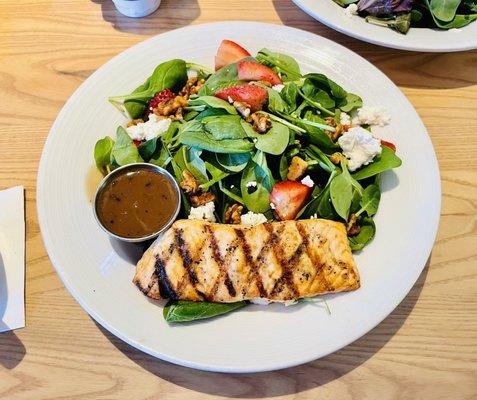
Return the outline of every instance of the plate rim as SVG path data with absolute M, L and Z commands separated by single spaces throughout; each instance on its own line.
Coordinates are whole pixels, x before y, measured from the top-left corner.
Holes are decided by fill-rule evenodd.
M 303 30 L 283 25 L 250 21 L 222 21 L 216 22 L 190 25 L 155 35 L 125 49 L 100 66 L 86 79 L 80 85 L 67 100 L 61 109 L 52 125 L 44 144 L 38 169 L 36 195 L 36 206 L 41 235 L 48 256 L 57 274 L 70 294 L 90 316 L 104 328 L 114 335 L 130 345 L 156 358 L 179 365 L 205 371 L 233 373 L 253 373 L 278 370 L 293 367 L 319 359 L 347 346 L 368 333 L 383 321 L 387 316 L 391 314 L 407 295 L 421 274 L 431 253 L 437 233 L 440 219 L 441 203 L 441 184 L 439 167 L 432 142 L 426 128 L 413 105 L 391 79 L 366 59 L 358 54 L 338 43 L 316 34 Z M 434 206 L 432 233 L 427 239 L 425 249 L 421 254 L 421 260 L 415 263 L 422 266 L 414 270 L 410 282 L 394 302 L 383 309 L 370 328 L 354 335 L 344 342 L 345 344 L 332 347 L 318 355 L 313 353 L 307 357 L 303 357 L 298 361 L 289 362 L 285 359 L 280 363 L 264 364 L 260 366 L 240 367 L 217 367 L 206 362 L 202 363 L 174 357 L 164 353 L 159 353 L 152 350 L 118 331 L 83 301 L 82 297 L 78 294 L 62 269 L 53 249 L 53 241 L 50 231 L 46 228 L 47 224 L 46 206 L 41 196 L 45 186 L 47 155 L 55 136 L 60 134 L 56 127 L 72 105 L 85 89 L 87 81 L 94 76 L 104 67 L 115 63 L 116 59 L 126 53 L 140 47 L 145 46 L 159 36 L 164 37 L 171 36 L 183 31 L 221 26 L 225 26 L 233 28 L 242 26 L 245 24 L 261 28 L 273 27 L 285 31 L 289 30 L 313 38 L 319 37 L 323 41 L 331 43 L 341 51 L 350 53 L 362 59 L 377 74 L 389 81 L 389 82 L 409 105 L 418 121 L 424 138 L 432 150 L 432 156 L 430 161 L 433 165 L 435 184 L 433 188 L 438 201 Z
M 341 27 L 339 24 L 335 24 L 332 20 L 326 18 L 307 5 L 305 1 L 301 0 L 291 0 L 298 8 L 317 21 L 336 31 L 348 36 L 371 44 L 394 49 L 417 52 L 443 53 L 469 51 L 477 49 L 477 39 L 475 44 L 470 44 L 467 46 L 456 46 L 436 48 L 434 47 L 429 47 L 422 45 L 402 45 L 392 42 L 375 39 L 370 36 L 360 34 L 359 31 L 355 31 Z M 333 0 L 325 0 L 331 2 Z M 473 23 L 477 24 L 477 20 Z M 464 27 L 458 29 L 466 29 Z M 424 29 L 431 29 L 429 28 L 421 28 Z M 436 32 L 440 32 L 437 29 Z

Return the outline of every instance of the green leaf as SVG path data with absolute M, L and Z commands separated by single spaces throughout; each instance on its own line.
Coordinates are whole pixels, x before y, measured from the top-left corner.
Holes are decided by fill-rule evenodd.
M 376 229 L 373 219 L 370 217 L 365 217 L 360 220 L 360 225 L 361 229 L 358 235 L 352 237 L 348 237 L 348 238 L 352 251 L 357 251 L 362 249 L 373 239 L 375 235 Z
M 373 162 L 366 166 L 360 169 L 351 176 L 355 179 L 360 180 L 365 179 L 378 174 L 387 170 L 399 167 L 402 163 L 401 159 L 390 149 L 386 146 L 382 146 L 382 151 L 381 155 L 376 158 Z
M 375 184 L 371 184 L 364 190 L 359 204 L 361 208 L 357 213 L 358 216 L 365 211 L 370 217 L 376 214 L 379 205 L 381 194 L 379 186 Z
M 353 197 L 353 187 L 351 182 L 351 178 L 348 171 L 346 167 L 344 167 L 341 173 L 334 178 L 331 182 L 330 187 L 330 197 L 334 208 L 340 217 L 347 221 Z
M 187 81 L 187 73 L 186 64 L 183 60 L 177 59 L 164 62 L 158 65 L 150 77 L 146 81 L 146 82 L 138 87 L 129 95 L 114 96 L 109 98 L 110 102 L 117 104 L 123 102 L 125 108 L 128 112 L 131 118 L 137 118 L 141 116 L 146 109 L 148 101 L 158 92 L 167 88 L 173 91 L 178 91 L 184 86 Z
M 282 154 L 280 158 L 279 169 L 279 173 L 281 180 L 285 181 L 286 179 L 287 181 L 288 167 L 288 162 L 285 153 L 283 154 Z
M 114 145 L 111 150 L 111 162 L 113 161 L 120 166 L 141 162 L 143 161 L 139 154 L 138 150 L 136 146 L 123 127 L 118 127 L 117 132 L 117 139 Z
M 453 20 L 456 14 L 457 9 L 461 3 L 462 0 L 430 0 L 430 10 L 433 15 L 438 19 L 445 22 L 449 22 Z
M 204 191 L 208 190 L 208 188 L 230 175 L 230 172 L 223 169 L 222 168 L 215 158 L 209 158 L 210 161 L 205 161 L 205 166 L 207 170 L 211 176 L 211 179 L 204 183 L 200 185 L 201 189 Z
M 327 77 L 326 75 L 318 73 L 311 73 L 304 76 L 317 87 L 325 90 L 329 93 L 336 99 L 344 99 L 347 95 L 347 91 L 342 88 L 342 87 L 332 80 Z
M 220 141 L 226 139 L 243 139 L 247 137 L 247 135 L 244 129 L 242 122 L 242 118 L 238 115 L 225 115 L 221 116 L 212 116 L 204 118 L 201 120 L 204 130 L 211 134 L 212 138 L 217 141 Z
M 233 86 L 242 83 L 238 79 L 238 75 L 237 70 L 238 62 L 225 66 L 213 74 L 209 76 L 205 83 L 198 92 L 199 96 L 208 95 L 213 95 L 219 90 L 223 88 Z M 251 56 L 243 59 L 246 60 L 254 60 Z
M 405 13 L 403 14 L 399 14 L 395 16 L 389 17 L 380 17 L 370 16 L 370 15 L 366 17 L 366 22 L 376 25 L 390 28 L 405 35 L 409 31 L 411 24 L 411 13 Z
M 254 149 L 254 144 L 247 139 L 226 139 L 218 141 L 214 139 L 210 133 L 203 131 L 196 131 L 188 130 L 182 132 L 180 136 L 180 142 L 183 144 L 200 149 L 218 153 L 247 153 Z
M 297 218 L 304 219 L 310 218 L 316 214 L 316 216 L 322 218 L 326 219 L 335 220 L 337 217 L 336 213 L 333 208 L 330 195 L 330 184 L 327 184 L 324 189 L 303 208 L 298 214 Z
M 284 85 L 284 87 L 280 93 L 281 96 L 286 103 L 287 103 L 289 111 L 294 111 L 297 107 L 297 100 L 299 95 L 298 92 L 298 87 L 296 83 L 294 82 L 289 82 Z
M 279 155 L 283 153 L 288 145 L 290 133 L 288 127 L 276 121 L 272 121 L 272 127 L 267 132 L 262 134 L 257 132 L 245 121 L 241 120 L 243 126 L 249 125 L 250 129 L 245 129 L 249 137 L 252 137 L 256 148 L 272 155 Z
M 97 141 L 95 145 L 94 152 L 94 157 L 97 168 L 104 174 L 108 174 L 108 167 L 110 166 L 111 154 L 114 145 L 114 141 L 111 137 L 107 136 L 106 137 Z
M 338 104 L 339 108 L 344 112 L 348 113 L 354 110 L 359 108 L 363 105 L 361 97 L 355 94 L 351 93 L 347 93 L 346 99 Z
M 268 66 L 275 70 L 281 77 L 283 81 L 292 81 L 299 80 L 301 76 L 300 68 L 296 60 L 292 57 L 281 53 L 273 52 L 263 47 L 258 53 L 255 59 L 260 63 Z
M 265 154 L 258 149 L 256 153 L 252 158 L 243 171 L 240 185 L 243 202 L 249 210 L 258 213 L 262 213 L 266 211 L 270 208 L 269 195 L 273 186 L 274 182 L 271 172 L 268 167 Z M 256 187 L 249 188 L 245 185 L 250 182 L 256 182 Z
M 168 322 L 180 323 L 181 322 L 188 322 L 210 318 L 224 314 L 241 308 L 247 305 L 246 301 L 231 303 L 219 303 L 201 302 L 185 301 L 182 300 L 170 302 L 164 307 L 163 311 L 164 319 Z
M 356 3 L 359 1 L 357 0 L 332 0 L 341 6 L 343 7 L 347 7 L 349 4 Z
M 222 167 L 231 172 L 239 172 L 243 170 L 247 164 L 250 159 L 252 155 L 251 153 L 222 153 L 218 154 L 217 152 L 216 157 L 218 162 Z
M 200 184 L 203 184 L 209 180 L 207 173 L 207 169 L 205 163 L 201 158 L 202 151 L 192 147 L 184 146 L 178 151 L 183 151 L 183 156 L 187 170 L 197 179 Z
M 227 102 L 214 96 L 202 96 L 192 99 L 190 99 L 188 105 L 190 107 L 194 107 L 201 106 L 214 109 L 221 109 L 225 110 L 229 114 L 237 114 L 237 110 L 234 106 Z

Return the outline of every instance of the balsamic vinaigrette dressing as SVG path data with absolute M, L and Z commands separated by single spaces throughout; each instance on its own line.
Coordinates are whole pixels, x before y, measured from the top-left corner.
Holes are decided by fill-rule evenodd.
M 171 184 L 164 176 L 149 170 L 138 170 L 125 173 L 114 178 L 100 194 L 97 205 L 98 216 L 105 227 L 113 233 L 121 237 L 134 238 L 144 237 L 157 232 L 169 222 L 175 211 L 178 200 L 177 196 Z

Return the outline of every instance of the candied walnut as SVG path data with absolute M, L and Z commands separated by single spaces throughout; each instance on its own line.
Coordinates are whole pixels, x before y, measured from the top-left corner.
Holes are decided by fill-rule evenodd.
M 225 212 L 225 214 L 224 223 L 229 224 L 240 224 L 241 222 L 241 215 L 243 210 L 243 206 L 237 203 L 234 204 L 230 206 L 229 206 Z
M 340 164 L 341 158 L 342 158 L 342 154 L 338 152 L 334 152 L 330 157 L 330 160 L 332 163 L 337 165 Z
M 325 120 L 326 124 L 330 126 L 334 127 L 336 126 L 336 122 L 334 117 L 326 117 Z
M 308 163 L 304 160 L 298 156 L 294 156 L 291 161 L 290 165 L 288 169 L 287 178 L 289 180 L 295 181 L 297 180 L 304 175 L 308 167 Z
M 207 203 L 215 201 L 215 195 L 211 192 L 204 192 L 206 193 L 196 194 L 190 195 L 189 198 L 190 201 L 193 206 L 196 207 L 203 205 Z
M 138 119 L 134 119 L 128 122 L 126 126 L 128 127 L 137 125 L 137 124 L 145 122 L 144 121 L 144 120 L 140 118 Z
M 204 85 L 205 81 L 204 79 L 198 79 L 198 77 L 193 77 L 189 78 L 186 84 L 181 90 L 179 94 L 187 99 L 192 95 L 197 94 L 201 87 Z
M 250 107 L 247 103 L 236 101 L 235 102 L 234 100 L 233 105 L 237 110 L 240 115 L 245 119 L 247 119 L 250 115 L 251 112 Z
M 252 113 L 250 117 L 252 122 L 253 122 L 253 129 L 259 133 L 266 133 L 268 129 L 270 129 L 272 125 L 270 117 L 268 115 L 256 113 Z
M 168 117 L 174 120 L 182 119 L 182 114 L 183 108 L 188 105 L 188 101 L 186 97 L 182 96 L 176 96 L 175 98 L 159 103 L 157 107 L 153 109 L 155 114 L 161 117 Z
M 180 183 L 180 187 L 182 188 L 185 193 L 189 195 L 198 193 L 199 191 L 199 184 L 197 180 L 195 178 L 189 171 L 185 170 L 182 172 L 183 179 Z
M 360 231 L 360 227 L 358 223 L 358 218 L 356 214 L 351 214 L 347 225 L 347 232 L 349 236 L 356 236 Z

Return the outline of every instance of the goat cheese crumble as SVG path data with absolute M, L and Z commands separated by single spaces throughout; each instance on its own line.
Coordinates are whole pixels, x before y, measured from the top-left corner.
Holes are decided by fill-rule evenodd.
M 343 125 L 351 125 L 351 119 L 350 115 L 344 112 L 341 112 L 340 117 L 340 124 Z
M 126 131 L 131 138 L 131 139 L 140 141 L 145 140 L 150 140 L 154 138 L 168 129 L 172 121 L 168 118 L 159 119 L 157 115 L 153 113 L 150 113 L 148 121 L 139 123 L 126 128 Z
M 373 161 L 374 157 L 381 154 L 381 149 L 380 140 L 374 137 L 366 130 L 360 127 L 354 127 L 350 129 L 338 139 L 338 143 L 342 150 L 343 154 L 348 160 L 348 167 L 350 171 L 354 171 L 364 165 L 367 165 Z
M 187 69 L 187 78 L 189 79 L 193 78 L 197 78 L 198 76 L 198 71 L 193 69 Z
M 301 183 L 311 188 L 314 186 L 314 183 L 312 179 L 311 179 L 309 175 L 306 175 L 301 181 Z
M 284 86 L 283 84 L 278 84 L 273 86 L 272 85 L 272 89 L 273 89 L 278 92 L 281 92 L 283 90 Z
M 249 301 L 252 303 L 258 305 L 268 305 L 275 302 L 276 303 L 281 303 L 285 306 L 287 307 L 295 304 L 299 301 L 296 299 L 281 301 L 273 301 L 263 298 L 255 298 Z
M 191 207 L 188 219 L 194 220 L 203 220 L 211 222 L 216 222 L 215 213 L 214 215 L 215 208 L 215 204 L 211 201 L 201 206 L 195 207 Z
M 246 183 L 246 188 L 257 187 L 257 182 L 255 181 L 251 181 Z
M 357 15 L 358 13 L 358 6 L 356 3 L 352 3 L 354 4 L 351 4 L 344 9 L 345 15 L 350 18 L 354 15 Z
M 248 226 L 252 226 L 267 222 L 267 219 L 264 214 L 260 213 L 255 213 L 251 211 L 249 211 L 249 212 L 243 215 L 241 215 L 241 224 L 244 225 Z
M 352 123 L 354 125 L 362 125 L 364 124 L 369 125 L 373 125 L 384 126 L 390 124 L 391 117 L 389 111 L 385 107 L 379 106 L 370 106 L 358 109 L 357 115 L 353 118 Z

